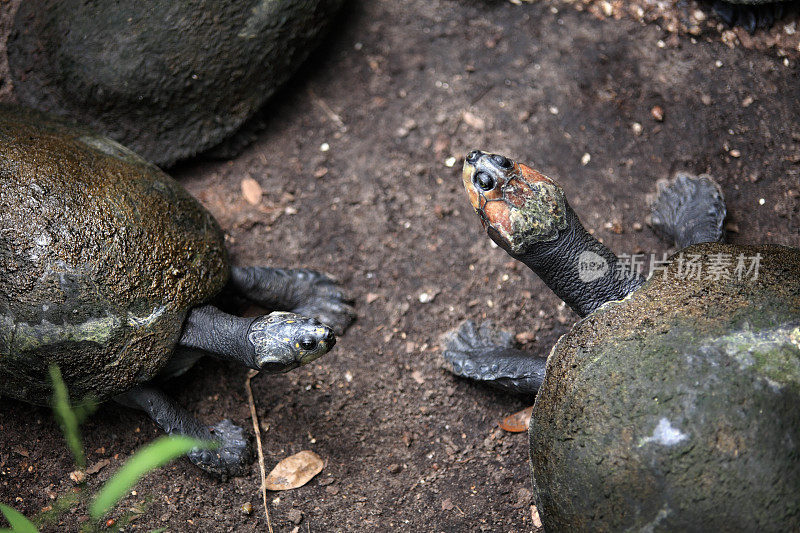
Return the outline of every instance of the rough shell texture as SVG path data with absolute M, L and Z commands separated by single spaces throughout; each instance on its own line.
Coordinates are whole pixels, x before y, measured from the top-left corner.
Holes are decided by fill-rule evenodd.
M 157 168 L 116 143 L 85 130 L 62 125 L 37 112 L 0 105 L 0 337 L 0 394 L 45 404 L 49 398 L 48 364 L 58 363 L 74 398 L 92 394 L 100 399 L 116 394 L 152 377 L 166 362 L 179 336 L 187 310 L 217 293 L 226 281 L 229 273 L 222 232 L 213 218 L 181 186 Z
M 673 259 L 666 280 L 656 276 L 626 300 L 604 306 L 578 324 L 556 344 L 548 362 L 546 380 L 537 397 L 530 433 L 532 465 L 539 506 L 547 531 L 697 530 L 714 531 L 763 530 L 794 530 L 800 528 L 800 364 L 800 250 L 774 246 L 756 247 L 704 244 L 685 249 L 682 254 L 702 254 L 701 264 L 708 265 L 712 254 L 730 254 L 732 275 L 739 255 L 762 255 L 757 279 L 700 280 L 677 277 L 679 264 Z
M 114 0 L 25 0 L 17 13 L 14 30 L 7 46 L 17 99 L 28 106 L 52 112 L 90 126 L 163 167 L 214 146 L 231 134 L 285 82 L 308 56 L 343 0 L 196 0 L 190 1 L 156 0 L 121 2 Z

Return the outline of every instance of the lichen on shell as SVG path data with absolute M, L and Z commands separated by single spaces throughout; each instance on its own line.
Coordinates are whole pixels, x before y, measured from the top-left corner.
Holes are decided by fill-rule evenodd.
M 548 361 L 546 378 L 539 392 L 530 429 L 531 457 L 537 500 L 547 530 L 593 529 L 599 531 L 642 530 L 735 530 L 745 523 L 758 530 L 788 530 L 800 528 L 800 412 L 796 407 L 800 401 L 800 250 L 776 246 L 741 246 L 706 243 L 690 247 L 682 252 L 700 255 L 701 261 L 720 254 L 761 258 L 757 278 L 681 278 L 675 257 L 666 271 L 666 279 L 659 274 L 623 301 L 609 302 L 578 323 L 557 342 Z

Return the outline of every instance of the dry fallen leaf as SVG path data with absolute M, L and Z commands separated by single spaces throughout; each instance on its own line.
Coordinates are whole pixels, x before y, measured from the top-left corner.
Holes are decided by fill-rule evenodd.
M 285 490 L 297 488 L 304 485 L 320 472 L 323 468 L 323 461 L 317 454 L 311 451 L 305 450 L 288 457 L 279 462 L 268 475 L 266 479 L 266 489 L 274 491 Z
M 86 469 L 86 473 L 91 475 L 95 474 L 105 467 L 109 465 L 110 461 L 107 459 L 101 459 L 96 463 L 90 466 Z
M 510 432 L 523 432 L 527 430 L 529 426 L 531 417 L 532 416 L 533 406 L 531 406 L 507 417 L 500 422 L 499 427 L 504 430 Z
M 241 180 L 241 187 L 242 193 L 246 201 L 252 205 L 258 205 L 261 200 L 263 192 L 259 183 L 254 179 L 250 177 L 246 177 Z
M 534 528 L 542 528 L 543 525 L 540 517 L 538 509 L 535 505 L 531 505 L 531 510 L 532 524 Z

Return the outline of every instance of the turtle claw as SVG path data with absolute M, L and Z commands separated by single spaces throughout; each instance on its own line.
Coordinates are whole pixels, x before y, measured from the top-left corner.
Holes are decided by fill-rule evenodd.
M 482 382 L 486 384 L 512 392 L 532 395 L 536 394 L 543 381 L 545 373 L 546 359 L 533 356 L 513 347 L 513 337 L 511 333 L 494 329 L 492 323 L 487 321 L 478 326 L 473 322 L 468 320 L 456 329 L 445 334 L 443 338 L 442 367 L 457 376 Z
M 209 428 L 212 438 L 220 442 L 220 446 L 215 449 L 194 449 L 187 454 L 190 461 L 205 471 L 217 477 L 224 479 L 234 476 L 242 475 L 252 460 L 252 451 L 248 436 L 242 428 L 233 424 L 231 420 L 226 419 Z
M 721 188 L 708 174 L 697 176 L 685 173 L 678 173 L 673 180 L 658 180 L 655 194 L 648 195 L 651 213 L 649 222 L 657 234 L 668 240 L 673 241 L 681 249 L 693 244 L 705 242 L 716 242 L 722 239 L 723 232 L 723 223 L 726 213 L 726 209 Z
M 315 318 L 324 324 L 332 328 L 337 335 L 341 335 L 357 316 L 352 305 L 353 300 L 344 294 L 334 280 L 325 275 L 315 271 L 307 270 L 297 270 L 296 275 L 297 282 L 305 285 L 306 291 L 302 303 L 293 309 L 295 313 Z
M 345 294 L 333 279 L 316 271 L 305 269 L 281 269 L 266 267 L 233 267 L 231 281 L 234 290 L 249 300 L 269 309 L 287 311 L 317 319 L 334 330 L 337 335 L 341 335 L 354 319 L 356 315 L 350 297 Z
M 457 328 L 445 334 L 443 341 L 442 364 L 443 368 L 456 375 L 470 379 L 483 380 L 494 380 L 500 366 L 496 362 L 492 362 L 493 355 L 502 350 L 512 348 L 513 342 L 513 335 L 508 332 L 494 329 L 493 324 L 488 320 L 477 327 L 473 321 L 467 320 Z

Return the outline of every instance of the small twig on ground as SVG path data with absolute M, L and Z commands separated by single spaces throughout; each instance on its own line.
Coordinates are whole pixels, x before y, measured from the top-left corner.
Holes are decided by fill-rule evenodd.
M 316 95 L 316 93 L 309 87 L 308 92 L 315 104 L 319 106 L 330 120 L 336 124 L 340 129 L 345 129 L 346 127 L 343 121 L 339 115 L 333 111 L 333 110 L 323 99 Z
M 259 373 L 257 370 L 249 370 L 245 384 L 245 388 L 247 393 L 251 416 L 256 439 L 257 448 L 261 482 L 261 490 L 263 501 L 265 515 L 269 533 L 273 533 L 268 508 L 266 485 L 266 479 L 265 466 L 258 419 L 255 406 L 254 398 L 251 387 L 251 379 Z

